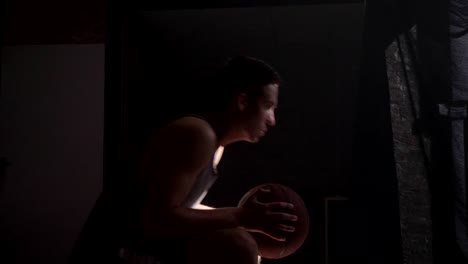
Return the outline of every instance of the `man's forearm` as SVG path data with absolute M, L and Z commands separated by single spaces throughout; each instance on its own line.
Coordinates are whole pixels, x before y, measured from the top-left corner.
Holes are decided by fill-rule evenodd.
M 147 238 L 159 237 L 161 236 L 188 235 L 199 234 L 217 230 L 241 227 L 240 220 L 244 212 L 242 208 L 235 207 L 219 208 L 215 208 L 208 210 L 210 208 L 199 209 L 179 207 L 174 209 L 170 212 L 165 213 L 164 215 L 155 213 L 151 215 L 146 215 L 143 220 L 144 234 Z

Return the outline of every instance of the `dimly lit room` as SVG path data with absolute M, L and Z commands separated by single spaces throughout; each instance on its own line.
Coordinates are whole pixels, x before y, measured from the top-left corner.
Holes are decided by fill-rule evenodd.
M 0 263 L 76 264 L 87 263 L 150 264 L 258 264 L 355 264 L 468 264 L 468 211 L 466 150 L 468 81 L 468 5 L 467 1 L 333 0 L 247 1 L 243 0 L 197 1 L 44 1 L 36 2 L 21 0 L 1 3 L 0 104 Z

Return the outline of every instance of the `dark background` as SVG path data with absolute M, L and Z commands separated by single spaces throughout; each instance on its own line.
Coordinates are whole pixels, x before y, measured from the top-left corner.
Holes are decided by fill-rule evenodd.
M 258 184 L 269 182 L 285 184 L 300 194 L 309 209 L 311 217 L 311 231 L 306 243 L 297 254 L 274 263 L 295 263 L 324 261 L 325 224 L 324 199 L 330 196 L 349 196 L 350 188 L 352 137 L 362 44 L 364 5 L 360 3 L 336 4 L 219 7 L 198 9 L 164 9 L 149 11 L 136 11 L 128 15 L 123 33 L 123 96 L 123 133 L 130 146 L 139 143 L 149 127 L 161 125 L 174 115 L 205 102 L 204 82 L 195 76 L 207 78 L 231 56 L 242 54 L 262 59 L 273 66 L 282 76 L 284 83 L 280 89 L 277 125 L 259 144 L 237 143 L 227 147 L 219 167 L 220 177 L 204 201 L 209 206 L 235 206 L 246 191 Z M 343 223 L 349 220 L 331 217 L 330 221 L 339 221 Z M 345 235 L 339 234 L 342 241 Z
M 1 97 L 1 164 L 0 168 L 1 206 L 1 251 L 4 263 L 66 263 L 66 256 L 101 188 L 108 188 L 119 182 L 119 163 L 149 125 L 158 124 L 190 104 L 199 93 L 197 87 L 185 86 L 190 78 L 174 78 L 176 69 L 188 75 L 194 69 L 205 75 L 234 53 L 247 53 L 267 61 L 281 73 L 285 80 L 280 92 L 277 126 L 258 145 L 237 144 L 227 149 L 220 167 L 222 175 L 205 202 L 214 206 L 233 205 L 249 187 L 268 181 L 283 183 L 295 189 L 306 201 L 311 217 L 311 232 L 303 248 L 295 255 L 275 263 L 325 263 L 325 198 L 340 195 L 351 199 L 334 201 L 329 213 L 329 263 L 403 263 L 402 257 L 398 184 L 395 169 L 385 51 L 397 35 L 417 22 L 422 76 L 425 84 L 427 120 L 434 139 L 432 159 L 435 165 L 431 174 L 433 237 L 433 263 L 447 263 L 447 257 L 457 257 L 456 263 L 464 263 L 454 240 L 450 157 L 447 146 L 449 139 L 445 121 L 433 119 L 433 105 L 448 98 L 443 90 L 448 84 L 447 37 L 447 7 L 443 2 L 372 0 L 364 3 L 353 1 L 242 1 L 156 2 L 144 5 L 136 1 L 125 6 L 103 1 L 19 1 L 2 1 L 1 12 Z M 172 99 L 185 92 L 190 95 L 178 101 Z M 171 102 L 172 109 L 162 105 Z M 202 13 L 203 19 L 193 19 Z M 412 201 L 399 201 L 406 205 Z

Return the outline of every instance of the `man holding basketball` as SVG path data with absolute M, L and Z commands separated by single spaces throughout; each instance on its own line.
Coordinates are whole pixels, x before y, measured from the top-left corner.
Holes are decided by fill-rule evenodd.
M 112 232 L 112 239 L 106 238 L 112 246 L 108 247 L 107 254 L 118 255 L 119 263 L 141 263 L 146 256 L 151 256 L 151 262 L 164 264 L 179 263 L 194 264 L 203 263 L 208 264 L 213 263 L 257 264 L 258 249 L 255 241 L 249 232 L 260 232 L 278 240 L 284 240 L 287 234 L 294 231 L 294 222 L 298 217 L 289 213 L 293 204 L 282 202 L 264 204 L 253 198 L 249 209 L 240 207 L 218 208 L 207 208 L 199 204 L 216 179 L 216 166 L 221 156 L 224 147 L 235 142 L 244 141 L 255 143 L 267 132 L 268 128 L 275 125 L 275 109 L 278 103 L 279 76 L 269 65 L 260 60 L 244 56 L 231 58 L 218 74 L 216 81 L 215 97 L 217 101 L 212 108 L 201 116 L 186 116 L 175 120 L 152 134 L 135 166 L 135 171 L 125 201 L 114 216 L 119 215 L 119 224 L 112 224 L 121 228 L 111 231 L 108 221 L 101 220 L 102 228 L 88 221 L 89 230 L 108 230 L 108 234 Z M 86 238 L 80 238 L 75 260 L 86 259 L 86 263 L 96 263 L 107 259 L 99 249 L 93 249 L 86 245 Z M 99 240 L 90 235 L 82 235 L 97 244 Z M 105 238 L 105 234 L 94 237 Z

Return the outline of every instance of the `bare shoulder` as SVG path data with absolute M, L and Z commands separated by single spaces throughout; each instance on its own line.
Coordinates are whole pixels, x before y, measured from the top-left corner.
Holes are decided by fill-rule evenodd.
M 173 145 L 175 143 L 183 148 L 202 148 L 209 152 L 215 150 L 217 145 L 217 137 L 211 125 L 206 121 L 200 118 L 192 117 L 188 116 L 177 119 L 170 123 L 165 127 L 161 129 L 156 138 L 160 146 L 165 143 Z
M 217 138 L 215 133 L 211 126 L 207 121 L 200 118 L 192 117 L 184 117 L 176 120 L 167 127 L 168 131 L 173 132 L 179 132 L 192 139 L 196 139 L 201 141 L 205 143 L 216 144 Z
M 215 136 L 212 128 L 210 124 L 205 120 L 204 119 L 190 116 L 186 116 L 173 121 L 168 127 L 175 127 L 188 129 L 192 131 L 193 132 L 199 132 L 204 133 L 208 136 Z

